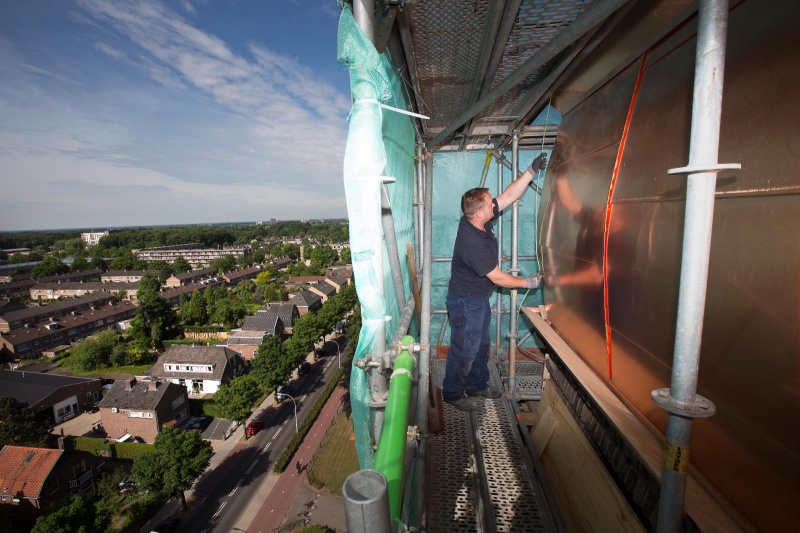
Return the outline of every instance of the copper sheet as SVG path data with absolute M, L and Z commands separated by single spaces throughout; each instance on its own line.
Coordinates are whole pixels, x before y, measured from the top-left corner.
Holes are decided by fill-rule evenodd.
M 764 3 L 751 0 L 740 4 L 731 12 L 719 162 L 742 162 L 741 172 L 719 174 L 698 390 L 718 404 L 718 416 L 696 423 L 692 446 L 692 464 L 759 530 L 790 530 L 800 519 L 800 448 L 800 251 L 800 133 L 800 101 L 795 90 L 800 83 L 800 62 L 796 53 L 800 38 L 800 4 L 786 1 Z M 639 90 L 613 199 L 607 255 L 613 387 L 644 416 L 663 431 L 665 416 L 649 400 L 652 388 L 668 386 L 674 341 L 686 176 L 668 176 L 666 170 L 687 164 L 695 42 L 688 29 L 679 29 L 653 50 Z M 565 180 L 586 204 L 596 208 L 601 182 L 611 183 L 607 157 L 592 158 L 598 148 L 614 146 L 620 139 L 609 125 L 625 119 L 626 106 L 608 106 L 608 95 L 598 91 L 564 117 L 558 140 L 572 146 L 557 146 L 552 159 L 561 164 L 548 174 L 540 229 L 544 267 L 574 273 L 584 262 L 598 263 L 596 256 L 579 251 L 596 249 L 596 232 L 581 231 L 563 215 L 570 211 L 556 191 L 557 180 Z M 596 304 L 589 308 L 576 289 L 555 286 L 545 289 L 555 327 L 599 373 L 609 379 L 597 346 L 605 339 L 597 330 Z M 602 89 L 616 93 L 619 100 L 631 99 L 630 68 Z M 605 132 L 605 140 L 588 130 Z

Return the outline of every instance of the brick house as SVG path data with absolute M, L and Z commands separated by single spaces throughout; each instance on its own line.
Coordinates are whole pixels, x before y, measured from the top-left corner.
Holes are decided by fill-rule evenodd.
M 85 410 L 87 406 L 100 399 L 102 387 L 101 379 L 37 373 L 28 371 L 6 370 L 0 370 L 0 395 L 12 397 L 26 404 L 42 418 L 51 422 L 57 424 L 76 416 Z
M 155 365 L 146 371 L 151 377 L 166 380 L 181 386 L 192 395 L 214 394 L 222 384 L 228 383 L 233 377 L 243 374 L 244 369 L 244 360 L 242 356 L 227 347 L 219 346 L 202 346 L 172 345 L 161 355 Z
M 263 269 L 262 265 L 255 265 L 253 266 L 228 272 L 222 274 L 222 278 L 228 287 L 232 287 L 241 282 L 247 280 L 254 280 Z
M 326 282 L 320 283 L 315 285 L 311 285 L 308 290 L 313 293 L 316 294 L 322 298 L 322 303 L 327 302 L 328 298 L 336 294 L 337 288 L 330 284 Z
M 308 290 L 304 290 L 291 295 L 290 300 L 297 308 L 301 317 L 309 312 L 315 313 L 321 309 L 322 305 L 322 297 L 317 294 L 313 293 Z
M 29 325 L 33 325 L 46 322 L 51 318 L 56 318 L 68 315 L 74 312 L 81 312 L 106 305 L 114 301 L 114 296 L 106 292 L 97 292 L 83 297 L 66 300 L 58 301 L 42 306 L 26 307 L 10 310 L 6 312 L 0 312 L 0 333 L 6 333 L 12 330 Z
M 186 389 L 167 381 L 152 379 L 138 380 L 134 378 L 124 380 L 116 380 L 99 405 L 102 425 L 109 438 L 118 439 L 126 435 L 137 437 L 148 443 L 153 443 L 157 435 L 165 425 L 175 425 L 190 417 Z
M 240 329 L 231 331 L 227 344 L 228 348 L 238 353 L 246 360 L 251 360 L 254 358 L 258 348 L 268 336 L 283 336 L 284 330 L 283 324 L 277 313 L 259 312 L 254 315 L 247 318 Z
M 208 268 L 198 269 L 179 274 L 175 274 L 166 279 L 165 286 L 171 288 L 197 283 L 206 279 L 216 277 L 216 269 L 208 267 Z
M 37 518 L 53 503 L 72 493 L 81 493 L 94 496 L 96 492 L 95 478 L 100 460 L 87 452 L 68 452 L 61 449 L 54 449 L 5 445 L 0 452 L 0 505 L 7 509 L 10 516 L 10 523 L 3 524 L 7 516 L 0 510 L 0 530 L 10 531 L 12 526 L 17 529 L 30 530 L 34 525 Z
M 46 323 L 28 324 L 5 333 L 0 334 L 0 354 L 6 355 L 18 359 L 38 357 L 45 351 L 61 345 L 72 343 L 88 336 L 97 331 L 110 328 L 121 329 L 119 323 L 135 317 L 136 305 L 127 300 L 116 303 L 110 302 L 99 307 L 92 307 L 79 311 L 72 311 L 67 315 L 56 317 L 51 317 Z

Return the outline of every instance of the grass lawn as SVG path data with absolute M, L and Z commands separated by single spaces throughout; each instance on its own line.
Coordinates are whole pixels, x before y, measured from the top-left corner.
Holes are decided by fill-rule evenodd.
M 313 475 L 320 483 L 324 484 L 324 490 L 342 497 L 341 488 L 346 478 L 352 473 L 359 469 L 359 465 L 354 443 L 354 433 L 351 419 L 342 411 L 337 419 L 332 432 L 312 469 Z

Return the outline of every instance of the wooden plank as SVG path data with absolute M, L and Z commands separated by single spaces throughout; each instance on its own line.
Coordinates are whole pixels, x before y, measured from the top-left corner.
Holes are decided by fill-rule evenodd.
M 558 424 L 552 411 L 548 406 L 545 410 L 543 415 L 531 432 L 531 436 L 532 442 L 537 453 L 540 457 L 544 452 L 545 448 Z
M 568 410 L 550 384 L 545 384 L 540 405 L 543 414 L 532 435 L 535 447 L 540 426 L 550 426 L 540 433 L 550 433 L 549 442 L 540 455 L 548 481 L 557 499 L 560 512 L 568 531 L 599 532 L 613 531 L 618 532 L 645 532 L 644 528 L 578 426 Z
M 415 257 L 412 244 L 408 242 L 406 243 L 407 251 L 407 258 L 412 287 L 412 292 L 415 302 L 415 306 L 419 328 L 421 328 L 421 312 L 420 291 L 415 262 Z M 406 303 L 404 302 L 399 304 L 400 308 Z
M 628 441 L 645 466 L 660 480 L 662 466 L 664 459 L 664 441 L 657 439 L 617 396 L 613 393 L 605 383 L 561 337 L 540 314 L 538 308 L 523 307 L 522 310 L 536 329 L 567 366 L 586 391 L 623 438 Z M 723 532 L 748 531 L 747 527 L 737 521 L 724 507 L 730 503 L 718 501 L 690 471 L 686 487 L 685 510 L 702 531 L 719 531 Z

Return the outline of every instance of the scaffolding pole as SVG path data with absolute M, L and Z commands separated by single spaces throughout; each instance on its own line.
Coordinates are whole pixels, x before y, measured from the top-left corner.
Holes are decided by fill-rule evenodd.
M 518 292 L 516 288 L 512 288 L 511 293 L 509 321 L 509 394 L 511 398 L 516 398 L 516 378 L 515 369 L 517 342 L 517 300 Z M 518 262 L 519 198 L 512 203 L 511 255 L 511 267 L 509 273 L 515 276 L 519 273 Z M 515 130 L 512 136 L 512 176 L 519 177 L 519 132 Z

